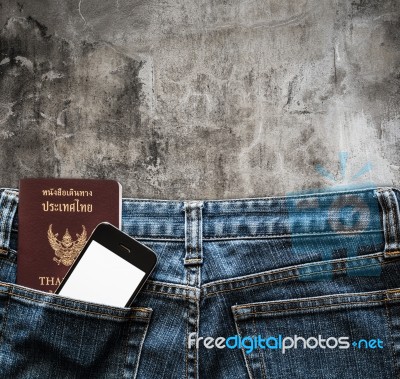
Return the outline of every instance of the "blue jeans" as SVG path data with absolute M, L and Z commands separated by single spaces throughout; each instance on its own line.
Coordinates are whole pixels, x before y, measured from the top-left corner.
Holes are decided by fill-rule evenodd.
M 118 308 L 74 300 L 16 285 L 18 219 L 17 214 L 18 190 L 0 190 L 0 378 L 276 378 L 400 378 L 400 251 L 399 190 L 390 188 L 372 188 L 338 192 L 224 201 L 156 201 L 123 199 L 123 230 L 154 250 L 158 256 L 158 266 L 131 308 Z

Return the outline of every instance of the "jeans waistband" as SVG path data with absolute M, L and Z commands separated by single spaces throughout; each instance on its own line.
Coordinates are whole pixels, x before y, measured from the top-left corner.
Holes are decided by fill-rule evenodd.
M 392 243 L 391 250 L 396 250 L 396 244 L 400 241 L 398 219 L 400 193 L 396 188 L 364 188 L 341 191 L 292 194 L 287 196 L 225 200 L 184 201 L 164 200 L 151 200 L 124 198 L 122 205 L 122 229 L 133 237 L 144 239 L 185 240 L 185 223 L 189 210 L 197 210 L 201 216 L 202 236 L 203 240 L 235 239 L 300 237 L 318 235 L 370 233 L 386 232 L 389 236 L 387 244 Z M 2 188 L 0 192 L 0 249 L 7 249 L 11 233 L 17 233 L 18 225 L 17 209 L 18 205 L 18 190 Z

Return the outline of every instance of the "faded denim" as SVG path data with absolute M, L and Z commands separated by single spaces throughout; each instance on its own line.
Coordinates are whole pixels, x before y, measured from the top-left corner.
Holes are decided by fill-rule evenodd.
M 154 250 L 159 258 L 156 269 L 131 308 L 118 308 L 78 301 L 16 285 L 18 218 L 18 190 L 4 189 L 0 191 L 0 370 L 2 378 L 275 378 L 400 378 L 400 253 L 399 190 L 385 187 L 254 199 L 214 201 L 159 201 L 132 199 L 123 199 L 123 230 Z M 188 337 L 192 332 L 199 336 L 223 337 L 234 336 L 349 336 L 350 340 L 381 339 L 384 348 L 316 349 L 292 349 L 284 354 L 280 351 L 260 348 L 248 353 L 243 349 L 212 349 L 188 347 Z

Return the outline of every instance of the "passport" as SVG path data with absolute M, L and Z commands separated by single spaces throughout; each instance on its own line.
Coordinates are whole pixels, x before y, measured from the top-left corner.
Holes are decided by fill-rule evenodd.
M 34 179 L 20 179 L 18 217 L 17 284 L 47 292 L 54 292 L 84 246 L 95 227 L 102 222 L 108 222 L 119 228 L 121 227 L 122 191 L 121 186 L 117 181 L 97 179 L 60 179 L 40 178 Z

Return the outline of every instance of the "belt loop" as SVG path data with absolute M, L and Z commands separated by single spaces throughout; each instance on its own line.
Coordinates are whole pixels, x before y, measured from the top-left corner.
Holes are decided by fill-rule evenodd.
M 202 213 L 203 201 L 190 201 L 184 203 L 185 217 L 185 234 L 186 254 L 184 260 L 185 265 L 199 265 L 203 263 L 202 244 Z
M 1 192 L 0 201 L 0 255 L 5 255 L 8 253 L 10 245 L 10 241 L 12 225 L 18 204 L 18 192 L 7 189 L 5 189 Z
M 392 188 L 377 188 L 376 193 L 382 212 L 382 216 L 384 236 L 385 245 L 384 252 L 384 256 L 388 258 L 391 257 L 400 256 L 400 214 L 398 200 L 396 194 Z

